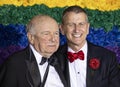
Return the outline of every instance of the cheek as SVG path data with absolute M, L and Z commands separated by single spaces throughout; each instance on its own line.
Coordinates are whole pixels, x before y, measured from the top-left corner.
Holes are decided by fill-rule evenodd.
M 65 25 L 62 29 L 62 33 L 65 35 L 69 33 L 70 29 L 66 26 Z
M 39 38 L 37 40 L 37 37 L 34 41 L 34 45 L 38 46 L 37 45 L 40 47 L 44 46 L 47 41 L 45 40 L 47 39 Z
M 72 37 L 72 35 L 70 31 L 66 31 L 65 34 L 65 36 L 68 37 L 66 38 L 70 40 Z
M 82 30 L 85 36 L 86 35 L 89 33 L 89 29 L 87 25 L 86 27 L 82 28 Z
M 39 42 L 40 45 L 44 47 L 48 44 L 48 40 L 44 39 L 41 39 Z
M 72 33 L 73 31 L 74 30 L 70 28 L 66 28 L 64 31 L 65 34 L 68 35 Z
M 39 50 L 43 51 L 42 52 L 48 48 L 46 42 L 45 41 L 43 42 L 40 41 L 37 45 L 38 45 Z
M 89 34 L 89 23 L 86 27 L 86 33 Z
M 56 45 L 57 43 L 59 46 L 60 41 L 59 37 L 56 41 Z

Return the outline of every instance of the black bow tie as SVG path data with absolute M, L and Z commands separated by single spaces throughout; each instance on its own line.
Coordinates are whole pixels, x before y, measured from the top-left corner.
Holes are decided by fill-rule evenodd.
M 53 57 L 48 58 L 44 57 L 43 56 L 41 62 L 38 64 L 42 65 L 46 62 L 49 62 L 47 63 L 53 66 L 57 63 L 57 59 L 52 56 Z
M 48 58 L 44 57 L 42 57 L 42 59 L 40 63 L 40 65 L 43 65 L 47 60 L 48 62 Z
M 40 63 L 40 65 L 42 65 L 46 62 L 48 62 L 48 64 L 43 78 L 43 82 L 41 83 L 40 87 L 44 87 L 48 74 L 49 70 L 49 65 L 50 65 L 54 66 L 57 62 L 57 59 L 54 57 L 52 56 L 49 58 L 42 57 L 42 59 Z

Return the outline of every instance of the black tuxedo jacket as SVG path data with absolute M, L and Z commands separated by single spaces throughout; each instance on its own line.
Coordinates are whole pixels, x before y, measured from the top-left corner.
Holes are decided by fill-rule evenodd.
M 27 48 L 21 51 L 14 54 L 8 58 L 8 59 L 3 65 L 0 70 L 0 87 L 40 87 L 39 84 L 40 86 L 41 82 L 39 71 L 37 64 L 37 63 L 33 54 L 33 53 L 29 47 L 27 47 Z M 59 67 L 58 63 L 57 63 L 54 65 L 55 69 L 60 77 L 61 80 L 64 86 L 65 87 L 67 87 L 63 74 L 61 71 L 60 66 Z M 54 58 L 56 58 L 55 55 Z
M 86 80 L 86 87 L 120 87 L 120 71 L 118 67 L 118 64 L 116 60 L 116 55 L 112 52 L 102 47 L 97 46 L 92 44 L 88 42 L 88 46 L 87 61 L 87 69 L 86 73 L 87 71 Z M 56 53 L 58 57 L 59 61 L 60 64 L 64 74 L 66 80 L 69 87 L 70 87 L 70 81 L 69 70 L 68 61 L 69 61 L 67 57 L 67 51 L 68 47 L 66 43 L 65 45 L 61 46 L 60 47 Z M 100 60 L 100 65 L 98 69 L 96 70 L 92 69 L 89 65 L 90 62 L 89 62 L 91 58 L 98 58 L 96 59 Z

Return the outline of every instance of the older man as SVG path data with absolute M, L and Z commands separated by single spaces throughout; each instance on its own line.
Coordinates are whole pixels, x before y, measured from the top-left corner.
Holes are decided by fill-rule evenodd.
M 52 18 L 50 16 L 44 15 L 38 15 L 34 17 L 33 17 L 31 21 L 28 23 L 27 28 L 27 35 L 29 42 L 30 43 L 28 47 L 21 51 L 16 53 L 9 57 L 7 61 L 4 63 L 2 68 L 0 71 L 0 87 L 67 87 L 66 84 L 65 80 L 59 66 L 57 62 L 56 56 L 52 54 L 58 49 L 59 43 L 59 30 L 57 22 Z

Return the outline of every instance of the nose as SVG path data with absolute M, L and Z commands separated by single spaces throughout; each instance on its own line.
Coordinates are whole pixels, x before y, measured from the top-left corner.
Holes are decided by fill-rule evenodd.
M 76 33 L 79 32 L 80 28 L 79 25 L 75 25 L 75 29 L 74 30 Z
M 56 38 L 54 34 L 51 34 L 50 39 L 53 43 L 54 42 Z

